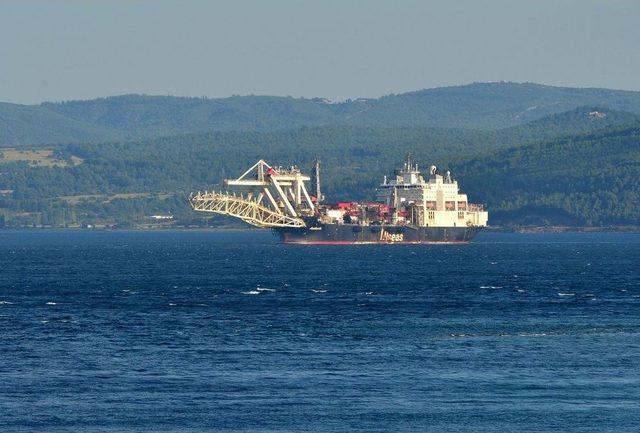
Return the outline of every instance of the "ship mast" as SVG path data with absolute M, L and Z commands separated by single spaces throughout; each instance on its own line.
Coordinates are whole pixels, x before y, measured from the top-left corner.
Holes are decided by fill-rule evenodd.
M 318 157 L 317 156 L 314 160 L 314 168 L 313 175 L 314 173 L 315 192 L 314 190 L 316 197 L 316 204 L 320 204 L 323 200 L 323 197 L 321 192 L 320 169 L 320 161 Z
M 406 154 L 405 163 L 405 171 L 412 171 L 411 161 L 412 155 L 411 151 Z

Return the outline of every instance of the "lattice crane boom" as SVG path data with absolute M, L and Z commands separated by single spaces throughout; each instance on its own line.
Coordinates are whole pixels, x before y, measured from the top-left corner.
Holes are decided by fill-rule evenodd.
M 225 185 L 233 187 L 246 187 L 252 189 L 246 196 L 225 192 L 200 192 L 190 196 L 190 204 L 195 211 L 210 212 L 239 218 L 247 223 L 261 228 L 276 227 L 302 227 L 306 225 L 302 217 L 315 214 L 317 210 L 315 205 L 305 186 L 305 182 L 310 180 L 309 176 L 302 174 L 296 166 L 286 169 L 272 167 L 263 160 L 260 160 L 236 179 L 228 179 L 224 181 Z

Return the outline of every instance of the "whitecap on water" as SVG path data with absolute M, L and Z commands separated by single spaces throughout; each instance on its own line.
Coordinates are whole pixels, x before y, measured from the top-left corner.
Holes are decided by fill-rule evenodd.
M 558 292 L 558 295 L 561 296 L 573 296 L 576 294 L 574 293 Z
M 312 289 L 313 292 L 318 293 L 326 293 L 327 291 L 328 290 L 318 289 Z
M 267 288 L 257 287 L 256 290 L 260 292 L 266 291 L 270 292 L 274 292 L 276 290 L 274 289 Z
M 8 305 L 13 304 L 12 302 L 8 301 L 0 301 L 0 305 Z
M 481 286 L 478 288 L 485 289 L 500 289 L 504 287 L 502 286 Z
M 241 292 L 242 294 L 251 295 L 257 295 L 261 293 L 260 291 L 256 290 L 249 290 L 251 291 Z
M 57 305 L 57 303 L 55 302 L 46 302 L 46 305 Z
M 525 337 L 543 337 L 548 335 L 548 334 L 543 332 L 539 333 L 534 333 L 536 332 L 529 333 L 526 332 L 522 333 L 518 333 L 518 336 Z
M 517 292 L 522 293 L 524 293 L 526 291 L 522 289 L 518 289 Z

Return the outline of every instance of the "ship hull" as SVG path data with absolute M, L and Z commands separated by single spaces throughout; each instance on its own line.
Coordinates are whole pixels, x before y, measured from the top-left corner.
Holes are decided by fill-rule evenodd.
M 482 227 L 425 227 L 376 225 L 368 226 L 362 226 L 350 224 L 320 224 L 301 228 L 279 228 L 273 229 L 275 233 L 283 243 L 292 244 L 331 244 L 335 245 L 346 244 L 426 244 L 449 243 L 466 243 L 472 240 Z

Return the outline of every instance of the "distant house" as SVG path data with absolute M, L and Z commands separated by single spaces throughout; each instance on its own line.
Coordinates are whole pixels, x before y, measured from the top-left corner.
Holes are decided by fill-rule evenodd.
M 606 113 L 605 113 L 598 111 L 592 111 L 590 112 L 589 113 L 589 117 L 593 119 L 600 119 L 606 117 Z
M 160 221 L 173 220 L 174 217 L 171 215 L 164 215 L 159 214 L 155 215 L 152 215 L 148 217 L 153 220 Z

